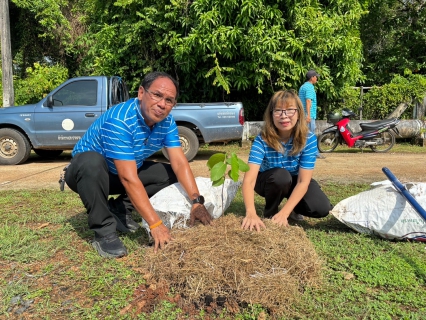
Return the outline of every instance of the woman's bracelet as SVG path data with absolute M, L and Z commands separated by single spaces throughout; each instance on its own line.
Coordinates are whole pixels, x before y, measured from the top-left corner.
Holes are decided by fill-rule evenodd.
M 151 230 L 159 226 L 163 223 L 162 220 L 159 220 L 159 221 L 149 226 L 150 230 Z

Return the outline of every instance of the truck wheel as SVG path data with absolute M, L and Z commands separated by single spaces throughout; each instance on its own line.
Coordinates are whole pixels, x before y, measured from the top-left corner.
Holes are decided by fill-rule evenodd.
M 182 149 L 188 161 L 191 161 L 197 155 L 199 147 L 199 141 L 197 135 L 189 128 L 182 126 L 178 126 L 179 136 Z M 169 160 L 169 157 L 165 148 L 163 148 L 162 151 L 163 155 Z
M 0 165 L 15 165 L 20 164 L 26 161 L 29 157 L 31 151 L 31 147 L 29 142 L 25 136 L 20 132 L 14 129 L 8 128 L 0 129 Z
M 38 149 L 34 149 L 34 152 L 39 156 L 45 158 L 54 158 L 62 154 L 63 150 L 52 150 Z

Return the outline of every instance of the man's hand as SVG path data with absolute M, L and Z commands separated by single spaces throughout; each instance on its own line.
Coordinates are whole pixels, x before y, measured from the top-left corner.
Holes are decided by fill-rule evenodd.
M 163 224 L 161 224 L 161 225 L 151 230 L 151 234 L 154 239 L 155 244 L 154 247 L 154 252 L 157 253 L 158 249 L 163 249 L 167 243 L 174 239 L 171 237 L 170 230 Z
M 190 224 L 191 228 L 194 224 L 196 219 L 197 220 L 198 220 L 205 225 L 209 225 L 212 224 L 212 218 L 207 210 L 204 205 L 199 204 L 195 204 L 194 206 L 193 204 L 190 214 Z

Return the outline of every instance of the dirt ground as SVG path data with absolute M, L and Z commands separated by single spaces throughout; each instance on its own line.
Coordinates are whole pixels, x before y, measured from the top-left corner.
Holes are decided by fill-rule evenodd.
M 355 182 L 370 183 L 387 179 L 382 170 L 383 166 L 389 168 L 401 182 L 426 182 L 426 158 L 424 154 L 403 153 L 387 153 L 381 154 L 368 152 L 360 153 L 337 152 L 335 153 L 325 154 L 326 158 L 317 161 L 314 177 L 318 182 L 350 183 Z M 59 188 L 58 181 L 63 168 L 70 161 L 70 152 L 65 152 L 55 160 L 45 160 L 33 154 L 25 164 L 14 166 L 0 166 L 0 190 L 37 189 Z M 209 173 L 206 163 L 211 154 L 205 153 L 196 157 L 190 164 L 195 176 L 209 177 Z M 237 155 L 243 160 L 247 160 L 247 150 L 241 149 L 241 154 Z M 161 156 L 155 156 L 151 160 L 160 161 L 167 161 Z

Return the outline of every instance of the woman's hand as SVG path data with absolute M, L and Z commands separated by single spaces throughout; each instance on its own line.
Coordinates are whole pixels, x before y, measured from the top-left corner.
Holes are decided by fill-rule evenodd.
M 267 229 L 263 222 L 257 215 L 252 215 L 254 216 L 246 216 L 243 220 L 242 225 L 242 229 L 251 231 L 254 229 L 258 232 L 260 232 L 262 227 L 263 228 Z
M 158 249 L 164 249 L 165 245 L 174 239 L 172 237 L 169 229 L 163 224 L 162 224 L 157 227 L 151 230 L 151 234 L 154 240 L 155 245 L 154 246 L 154 252 L 157 253 Z
M 272 217 L 271 220 L 274 223 L 278 224 L 280 226 L 285 226 L 285 227 L 289 226 L 288 221 L 288 216 L 287 216 L 283 214 L 278 213 Z

